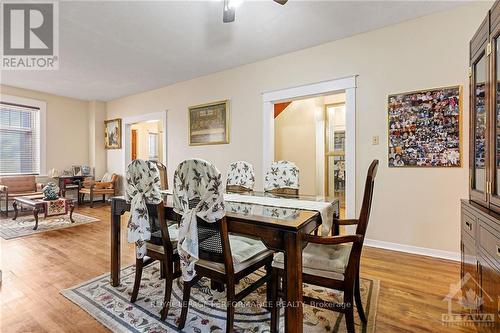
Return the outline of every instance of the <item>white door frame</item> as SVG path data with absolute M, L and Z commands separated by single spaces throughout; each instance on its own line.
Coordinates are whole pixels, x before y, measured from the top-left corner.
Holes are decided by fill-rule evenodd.
M 355 161 L 356 157 L 355 145 L 356 135 L 356 76 L 351 76 L 343 78 L 273 91 L 263 93 L 263 176 L 264 178 L 265 172 L 274 160 L 274 104 L 280 102 L 331 94 L 337 92 L 345 92 L 346 98 L 346 127 L 345 150 L 346 159 L 345 163 L 346 171 L 346 218 L 355 218 L 356 214 L 356 165 Z
M 163 130 L 164 132 L 162 137 L 163 145 L 163 158 L 160 162 L 167 166 L 167 129 L 168 127 L 167 122 L 167 118 L 168 110 L 161 112 L 151 113 L 128 117 L 122 119 L 122 143 L 123 151 L 122 155 L 123 167 L 123 175 L 125 175 L 127 170 L 126 170 L 131 161 L 131 133 L 130 128 L 133 124 L 146 121 L 157 120 L 163 121 Z

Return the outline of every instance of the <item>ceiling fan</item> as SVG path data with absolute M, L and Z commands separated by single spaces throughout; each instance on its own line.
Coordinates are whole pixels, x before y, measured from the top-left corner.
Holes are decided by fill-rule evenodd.
M 234 22 L 235 20 L 235 11 L 238 3 L 242 2 L 242 0 L 224 0 L 223 15 L 223 22 L 226 23 Z M 275 2 L 281 5 L 285 5 L 286 4 L 288 0 L 272 0 Z

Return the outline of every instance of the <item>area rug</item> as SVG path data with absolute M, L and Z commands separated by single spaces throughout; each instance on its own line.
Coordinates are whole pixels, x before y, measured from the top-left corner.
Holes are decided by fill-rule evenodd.
M 134 265 L 121 270 L 121 284 L 115 288 L 110 285 L 110 274 L 105 274 L 76 286 L 61 291 L 62 294 L 86 311 L 102 324 L 114 332 L 180 332 L 176 326 L 181 311 L 182 291 L 181 278 L 174 281 L 170 310 L 165 322 L 160 321 L 159 313 L 163 299 L 164 281 L 159 279 L 159 265 L 152 265 L 144 269 L 138 300 L 134 303 L 129 303 L 134 280 Z M 187 321 L 183 332 L 205 333 L 225 332 L 225 293 L 212 290 L 208 279 L 203 278 L 197 285 L 192 288 Z M 238 303 L 235 313 L 234 331 L 239 332 L 269 332 L 270 314 L 262 305 L 265 301 L 266 288 L 263 286 Z M 343 314 L 304 305 L 304 332 L 347 332 Z M 374 333 L 379 289 L 379 280 L 363 278 L 361 282 L 361 293 L 368 319 L 367 325 L 361 325 L 357 314 L 355 312 L 356 332 Z M 306 294 L 333 301 L 342 300 L 342 293 L 333 290 L 304 285 L 304 290 Z M 243 288 L 264 273 L 257 272 L 240 281 L 239 288 Z M 280 331 L 284 333 L 284 312 L 282 309 L 280 319 Z
M 19 216 L 15 221 L 11 218 L 5 219 L 0 219 L 0 237 L 6 240 L 21 237 L 27 236 L 48 231 L 71 227 L 88 223 L 100 221 L 99 219 L 92 217 L 76 213 L 73 213 L 73 217 L 74 223 L 70 222 L 69 215 L 62 215 L 44 218 L 43 216 L 39 217 L 39 221 L 37 230 L 32 230 L 35 225 L 35 220 L 33 215 L 27 215 Z

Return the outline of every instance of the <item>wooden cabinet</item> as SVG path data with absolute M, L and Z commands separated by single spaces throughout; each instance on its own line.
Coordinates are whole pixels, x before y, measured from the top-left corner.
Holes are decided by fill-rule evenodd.
M 462 295 L 471 290 L 481 297 L 482 303 L 477 312 L 483 314 L 493 314 L 495 322 L 493 326 L 477 325 L 478 332 L 500 332 L 500 326 L 500 1 L 496 1 L 478 28 L 470 43 L 470 65 L 469 69 L 470 83 L 470 131 L 469 200 L 462 200 L 461 207 L 461 277 L 472 277 L 472 279 L 463 279 Z
M 464 295 L 471 290 L 482 299 L 482 305 L 476 312 L 483 314 L 493 314 L 496 321 L 494 326 L 480 325 L 476 326 L 479 332 L 498 332 L 500 329 L 500 215 L 469 200 L 462 200 L 461 209 L 461 262 L 462 294 Z

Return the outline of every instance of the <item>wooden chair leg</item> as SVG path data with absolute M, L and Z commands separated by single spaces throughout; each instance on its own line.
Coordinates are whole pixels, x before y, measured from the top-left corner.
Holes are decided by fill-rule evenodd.
M 166 262 L 162 260 L 160 263 L 160 279 L 165 279 L 165 273 L 166 271 L 165 272 L 164 262 Z
M 344 299 L 343 299 L 345 307 L 345 317 L 347 332 L 350 333 L 355 333 L 354 319 L 353 302 L 353 290 L 352 286 L 350 287 L 345 289 L 344 292 Z
M 91 191 L 90 196 L 90 207 L 93 208 L 93 203 L 94 199 L 93 201 L 94 197 L 93 199 L 93 194 Z
M 135 278 L 131 299 L 131 303 L 134 303 L 137 299 L 140 286 L 143 268 L 143 259 L 137 259 L 136 257 L 136 265 Z
M 271 312 L 271 318 L 270 329 L 271 333 L 275 333 L 279 332 L 279 318 L 278 295 L 278 291 L 279 277 L 277 269 L 273 269 L 271 277 L 271 298 L 270 302 Z
M 267 307 L 270 311 L 272 305 L 273 297 L 272 293 L 273 291 L 273 283 L 272 278 L 273 270 L 272 265 L 273 264 L 269 263 L 265 266 L 266 275 L 269 276 L 269 280 L 266 283 L 266 295 Z
M 105 203 L 105 194 L 103 194 L 102 197 L 102 202 Z
M 360 288 L 360 281 L 359 272 L 355 279 L 354 296 L 355 300 L 358 314 L 359 314 L 360 320 L 364 323 L 368 322 L 364 311 L 363 306 L 361 299 Z
M 173 280 L 173 275 L 172 266 L 171 262 L 165 260 L 161 262 L 161 266 L 164 267 L 163 269 L 165 273 L 165 292 L 163 304 L 163 307 L 160 313 L 161 320 L 163 321 L 166 319 L 168 312 L 169 309 L 171 296 Z
M 182 307 L 178 328 L 182 330 L 184 328 L 187 317 L 188 310 L 189 304 L 191 287 L 193 282 L 191 281 L 184 281 L 183 290 L 183 294 Z
M 235 307 L 235 287 L 234 282 L 229 281 L 226 288 L 227 297 L 227 301 L 226 308 L 227 306 L 226 325 L 226 333 L 230 333 L 233 332 L 234 318 L 235 310 L 234 305 Z

